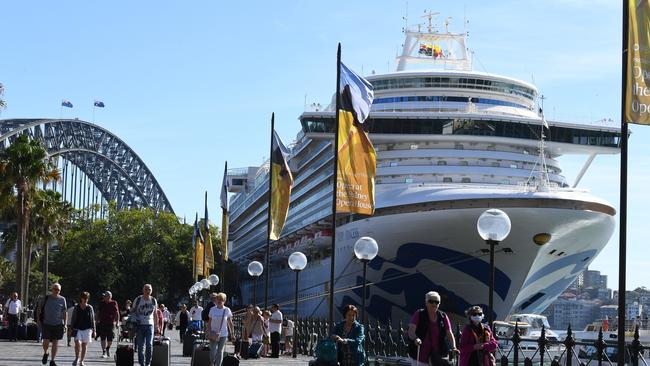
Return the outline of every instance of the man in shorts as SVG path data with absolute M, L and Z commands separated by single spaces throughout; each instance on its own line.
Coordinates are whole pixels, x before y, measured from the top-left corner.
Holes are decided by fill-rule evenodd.
M 52 286 L 50 295 L 44 297 L 40 307 L 40 313 L 38 323 L 41 328 L 43 341 L 42 345 L 44 353 L 42 359 L 42 365 L 46 364 L 49 356 L 48 353 L 49 344 L 52 343 L 50 366 L 56 366 L 55 360 L 58 349 L 58 341 L 62 339 L 63 335 L 66 330 L 67 318 L 67 308 L 65 298 L 60 295 L 61 289 L 61 285 L 55 282 Z
M 110 349 L 114 336 L 114 329 L 117 328 L 119 320 L 119 307 L 117 302 L 112 299 L 112 294 L 109 290 L 102 293 L 103 300 L 98 306 L 97 319 L 97 326 L 98 334 L 101 340 L 102 352 L 102 358 L 110 358 Z

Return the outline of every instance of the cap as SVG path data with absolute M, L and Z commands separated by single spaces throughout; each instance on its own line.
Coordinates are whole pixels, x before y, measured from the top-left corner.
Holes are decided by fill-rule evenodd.
M 110 291 L 106 291 L 102 293 L 102 296 L 105 297 L 112 297 L 112 293 Z

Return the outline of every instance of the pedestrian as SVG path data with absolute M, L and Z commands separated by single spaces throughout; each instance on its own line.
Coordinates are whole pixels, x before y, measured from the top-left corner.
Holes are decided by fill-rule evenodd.
M 183 338 L 186 332 L 189 322 L 189 313 L 187 310 L 187 306 L 184 304 L 182 304 L 179 311 L 176 316 L 176 320 L 179 331 L 180 342 L 182 343 L 183 342 Z
M 271 315 L 269 321 L 269 326 L 271 349 L 271 358 L 278 358 L 280 349 L 280 337 L 282 326 L 283 316 L 279 308 L 279 304 L 273 304 L 271 308 Z
M 340 365 L 345 366 L 361 366 L 365 364 L 364 338 L 365 338 L 364 326 L 357 321 L 358 309 L 353 305 L 346 305 L 343 311 L 345 319 L 337 324 L 332 331 L 331 339 L 335 341 L 337 345 L 337 359 Z
M 83 292 L 80 296 L 79 304 L 74 307 L 71 324 L 72 324 L 72 332 L 68 331 L 68 333 L 73 333 L 75 336 L 75 359 L 72 365 L 75 366 L 85 366 L 84 362 L 87 350 L 87 346 L 95 336 L 96 332 L 95 324 L 94 311 L 92 306 L 87 303 L 90 295 L 88 292 Z
M 190 322 L 189 329 L 192 331 L 197 331 L 202 329 L 202 315 L 203 307 L 200 306 L 197 301 L 193 301 L 193 306 L 190 310 Z
M 249 333 L 248 333 L 251 337 L 252 343 L 261 343 L 265 332 L 264 318 L 262 317 L 260 308 L 256 305 L 253 309 L 253 313 L 250 324 Z
M 294 323 L 292 320 L 284 318 L 283 323 L 284 321 L 283 331 L 285 339 L 285 343 L 284 352 L 285 355 L 291 355 L 292 353 L 293 343 L 294 327 Z
M 60 283 L 53 283 L 51 290 L 51 294 L 45 296 L 41 305 L 39 306 L 40 312 L 38 323 L 42 330 L 42 345 L 44 353 L 42 357 L 42 364 L 45 365 L 49 358 L 48 349 L 51 342 L 51 353 L 50 366 L 57 366 L 55 361 L 58 350 L 58 342 L 63 338 L 63 334 L 66 330 L 67 322 L 67 310 L 65 298 L 60 295 L 61 287 Z
M 132 301 L 129 299 L 128 298 L 125 302 L 125 306 L 123 311 L 122 314 L 122 318 L 125 318 L 129 316 L 131 312 L 132 305 Z
M 170 322 L 170 312 L 164 304 L 161 304 L 163 320 L 162 336 L 164 337 L 165 335 L 165 330 L 167 329 L 168 325 Z
M 494 337 L 492 332 L 488 325 L 482 323 L 484 317 L 481 306 L 471 306 L 465 313 L 468 318 L 468 322 L 463 329 L 461 338 L 459 342 L 460 357 L 459 360 L 459 366 L 492 366 L 496 364 L 496 360 L 493 353 L 498 348 L 498 343 Z
M 4 308 L 5 318 L 7 319 L 9 336 L 9 341 L 17 341 L 17 330 L 19 321 L 19 317 L 22 310 L 22 302 L 18 298 L 17 292 L 13 292 L 10 297 L 5 304 Z
M 119 305 L 116 301 L 112 299 L 112 294 L 109 290 L 102 292 L 102 302 L 100 302 L 98 306 L 97 323 L 97 332 L 99 335 L 101 341 L 102 353 L 102 358 L 110 358 L 110 348 L 115 335 L 115 330 L 118 326 L 120 319 Z
M 77 304 L 74 300 L 68 305 L 67 314 L 67 329 L 73 329 L 72 318 L 74 310 L 74 309 Z M 67 333 L 66 331 L 67 339 L 67 346 L 70 347 L 71 345 L 71 341 L 74 337 L 72 331 L 68 331 Z
M 163 320 L 163 313 L 161 304 L 156 308 L 154 316 L 154 334 L 157 336 L 161 336 L 162 334 Z
M 207 326 L 208 338 L 210 341 L 210 355 L 211 365 L 216 366 L 221 366 L 225 346 L 230 334 L 233 334 L 233 329 L 232 312 L 225 304 L 227 297 L 225 293 L 213 293 L 211 297 L 214 299 L 215 305 L 210 309 Z
M 262 341 L 263 345 L 264 345 L 262 353 L 263 357 L 268 357 L 269 355 L 270 343 L 270 331 L 269 329 L 271 313 L 269 310 L 264 310 L 262 314 L 263 315 L 264 323 L 264 333 Z
M 458 352 L 448 316 L 443 312 L 439 310 L 440 300 L 439 293 L 432 291 L 425 294 L 425 308 L 417 310 L 411 318 L 408 331 L 408 335 L 411 342 L 409 346 L 409 354 L 412 366 L 428 366 L 431 364 L 435 366 L 439 366 L 444 364 L 443 358 L 448 357 L 450 351 L 454 354 Z M 451 350 L 447 349 L 451 346 Z
M 154 321 L 155 312 L 158 308 L 156 299 L 152 296 L 152 287 L 150 283 L 143 286 L 143 294 L 139 296 L 134 300 L 131 312 L 132 316 L 136 317 L 137 328 L 136 329 L 136 340 L 138 355 L 138 361 L 140 366 L 150 366 L 151 362 L 153 342 L 155 319 Z

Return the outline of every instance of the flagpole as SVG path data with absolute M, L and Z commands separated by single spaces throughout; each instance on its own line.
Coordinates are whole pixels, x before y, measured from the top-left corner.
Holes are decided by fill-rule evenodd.
M 225 257 L 224 259 L 225 254 L 223 242 L 222 243 L 221 253 L 220 257 L 221 261 L 220 272 L 220 282 L 219 280 L 220 288 L 220 292 L 224 292 L 225 269 Z M 225 217 L 227 214 L 227 210 L 223 208 L 222 209 L 222 215 Z M 222 237 L 224 232 L 224 228 L 222 228 Z M 227 240 L 225 244 L 227 248 Z M 227 228 L 225 228 L 225 229 L 227 233 Z
M 207 278 L 209 274 L 209 269 L 207 263 L 207 248 L 209 232 L 209 225 L 207 217 L 207 191 L 205 191 L 205 199 L 204 199 L 206 211 L 204 214 L 204 223 L 206 230 L 205 235 L 206 233 L 206 238 L 204 238 L 204 251 L 203 272 L 204 278 Z
M 340 79 L 341 57 L 341 44 L 338 42 L 337 57 L 336 100 L 335 105 L 336 107 L 334 125 L 334 151 L 333 160 L 334 164 L 333 180 L 334 184 L 333 187 L 332 210 L 331 228 L 332 234 L 331 254 L 329 300 L 328 324 L 332 326 L 334 319 L 334 299 L 335 265 L 336 243 L 336 210 L 337 192 L 338 170 L 338 125 L 340 105 Z
M 221 199 L 222 215 L 222 226 L 221 249 L 221 253 L 220 257 L 221 261 L 220 274 L 220 288 L 221 292 L 224 292 L 225 287 L 224 283 L 225 279 L 225 256 L 227 251 L 228 229 L 227 195 L 227 191 L 223 189 L 227 186 L 227 162 L 226 160 L 224 170 L 224 182 L 222 182 L 222 195 Z
M 617 350 L 625 350 L 625 320 L 626 286 L 626 241 L 627 219 L 627 188 L 628 184 L 627 180 L 628 160 L 628 126 L 625 115 L 628 71 L 627 69 L 628 63 L 629 21 L 629 0 L 623 0 L 622 39 L 622 77 L 621 100 L 621 143 L 619 201 L 620 206 L 619 221 L 619 255 L 618 274 L 619 278 L 618 289 L 618 309 Z M 625 352 L 619 351 L 617 360 L 618 366 L 625 366 Z
M 270 143 L 269 166 L 269 171 L 268 175 L 269 179 L 268 191 L 269 193 L 268 198 L 267 221 L 267 236 L 265 272 L 265 282 L 264 309 L 268 309 L 269 271 L 270 273 L 270 246 L 271 224 L 272 187 L 273 175 L 272 177 L 273 163 L 273 145 L 274 123 L 274 111 L 271 118 L 271 132 Z

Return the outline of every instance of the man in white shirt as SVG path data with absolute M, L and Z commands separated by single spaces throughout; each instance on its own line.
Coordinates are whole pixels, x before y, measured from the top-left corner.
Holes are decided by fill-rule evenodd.
M 283 316 L 279 309 L 279 304 L 273 304 L 271 308 L 272 312 L 271 316 L 269 320 L 269 329 L 271 341 L 271 358 L 279 358 L 279 348 L 280 336 L 282 325 Z
M 138 353 L 138 361 L 141 366 L 147 366 L 151 365 L 154 330 L 154 313 L 158 306 L 157 301 L 152 295 L 152 287 L 150 283 L 143 286 L 143 294 L 137 297 L 134 301 L 131 316 L 135 316 L 137 321 L 136 336 L 136 341 Z
M 201 330 L 202 328 L 202 320 L 201 316 L 203 311 L 203 307 L 201 307 L 195 300 L 194 305 L 189 311 L 190 315 L 190 320 L 189 329 L 192 331 Z
M 8 321 L 9 331 L 9 341 L 17 341 L 17 331 L 19 315 L 22 310 L 22 302 L 18 299 L 18 295 L 15 291 L 10 297 L 5 304 L 5 310 L 6 317 Z

